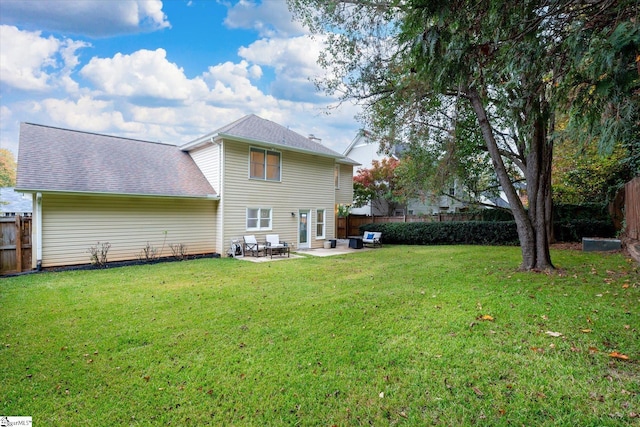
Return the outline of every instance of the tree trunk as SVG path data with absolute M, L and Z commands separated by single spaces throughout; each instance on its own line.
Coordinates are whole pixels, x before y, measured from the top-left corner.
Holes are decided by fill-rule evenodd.
M 533 128 L 533 133 L 530 144 L 530 149 L 526 159 L 525 177 L 527 184 L 527 193 L 529 197 L 529 217 L 535 232 L 535 244 L 536 258 L 534 268 L 538 270 L 550 270 L 554 268 L 552 264 L 549 251 L 551 221 L 551 167 L 552 145 L 547 139 L 547 122 L 540 116 L 535 121 Z
M 515 220 L 522 253 L 522 259 L 521 270 L 546 270 L 553 269 L 549 252 L 548 225 L 551 220 L 551 212 L 549 204 L 551 197 L 551 158 L 552 146 L 546 142 L 546 124 L 542 119 L 536 122 L 527 159 L 525 174 L 529 199 L 529 213 L 525 208 L 508 174 L 501 155 L 482 100 L 476 89 L 467 89 L 467 96 L 471 103 L 479 123 L 480 128 L 500 184 L 507 197 Z

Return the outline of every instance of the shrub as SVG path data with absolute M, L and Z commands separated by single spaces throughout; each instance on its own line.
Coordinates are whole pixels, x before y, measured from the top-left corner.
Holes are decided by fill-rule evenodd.
M 360 226 L 360 232 L 371 231 L 377 231 L 382 232 L 382 243 L 422 245 L 441 245 L 464 244 L 491 245 L 515 245 L 519 243 L 515 222 L 511 221 L 494 222 L 472 221 L 465 222 L 431 222 L 409 223 L 381 223 L 367 224 Z
M 606 238 L 615 237 L 616 231 L 613 222 L 610 220 L 586 219 L 575 219 L 573 220 L 567 220 L 554 223 L 554 236 L 557 241 L 566 242 L 581 241 L 583 237 L 602 237 Z
M 181 243 L 177 243 L 179 244 L 171 244 L 169 245 L 172 252 L 173 257 L 178 260 L 182 260 L 186 259 L 187 255 L 187 246 Z
M 159 257 L 157 248 L 153 247 L 148 241 L 146 245 L 143 249 L 142 249 L 137 258 L 141 261 L 150 262 L 158 259 Z
M 108 261 L 107 257 L 111 244 L 108 242 L 102 242 L 104 243 L 97 242 L 96 246 L 92 246 L 86 251 L 90 254 L 91 264 L 100 267 L 105 267 Z
M 578 220 L 591 220 L 610 221 L 611 218 L 606 205 L 593 203 L 588 204 L 573 205 L 569 204 L 562 204 L 554 205 L 553 213 L 554 215 L 554 222 L 560 222 Z
M 466 222 L 437 222 L 403 223 L 375 223 L 363 225 L 359 227 L 361 235 L 366 231 L 378 231 L 383 233 L 382 238 L 383 243 L 419 245 L 451 245 L 458 244 L 481 245 L 518 245 L 519 241 L 515 221 L 468 221 Z M 566 242 L 579 242 L 584 237 L 614 237 L 616 231 L 612 221 L 581 219 L 554 223 L 554 233 L 557 241 Z

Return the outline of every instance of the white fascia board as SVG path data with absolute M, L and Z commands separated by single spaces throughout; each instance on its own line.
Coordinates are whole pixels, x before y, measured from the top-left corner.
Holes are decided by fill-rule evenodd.
M 169 195 L 155 194 L 133 193 L 122 193 L 100 192 L 90 192 L 76 191 L 60 190 L 38 189 L 17 189 L 16 187 L 15 191 L 25 193 L 39 193 L 46 194 L 69 195 L 94 195 L 101 196 L 124 197 L 162 198 L 198 199 L 209 200 L 213 200 L 215 201 L 220 200 L 220 196 L 212 194 L 202 196 L 182 195 Z

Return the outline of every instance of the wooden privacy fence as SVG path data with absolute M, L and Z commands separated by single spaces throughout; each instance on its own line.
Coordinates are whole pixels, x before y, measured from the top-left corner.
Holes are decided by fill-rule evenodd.
M 629 238 L 635 240 L 640 240 L 640 177 L 636 177 L 625 185 L 625 209 L 626 233 Z
M 342 239 L 352 236 L 360 235 L 359 227 L 364 224 L 377 223 L 419 222 L 436 222 L 459 221 L 469 221 L 474 219 L 474 215 L 465 213 L 441 213 L 433 215 L 421 216 L 414 215 L 406 216 L 393 216 L 395 217 L 383 216 L 351 215 L 344 217 L 337 217 L 337 238 Z
M 9 217 L 0 217 L 0 230 L 1 234 L 0 247 L 0 275 L 16 273 L 31 270 L 32 257 L 31 231 L 32 221 L 32 217 L 16 216 Z

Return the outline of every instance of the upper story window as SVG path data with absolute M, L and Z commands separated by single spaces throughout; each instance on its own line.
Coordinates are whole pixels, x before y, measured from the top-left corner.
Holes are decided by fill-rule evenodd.
M 281 181 L 281 153 L 264 149 L 256 148 L 250 148 L 250 178 L 271 181 Z

